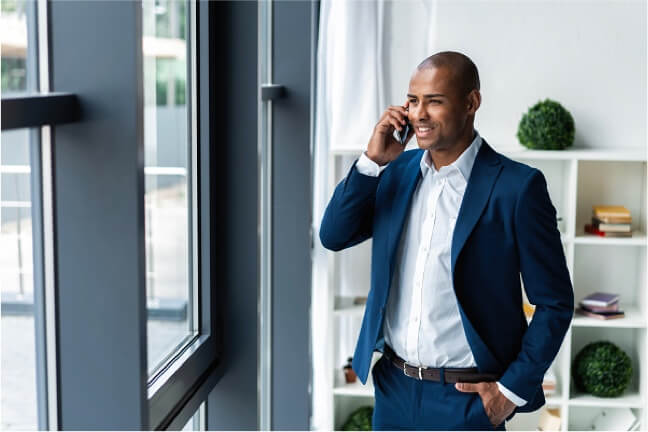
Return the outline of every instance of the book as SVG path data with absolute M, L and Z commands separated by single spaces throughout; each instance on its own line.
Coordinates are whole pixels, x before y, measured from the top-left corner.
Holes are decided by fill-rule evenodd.
M 542 385 L 543 392 L 545 396 L 550 396 L 554 394 L 555 394 L 556 389 L 556 385 L 555 383 L 543 382 Z
M 619 232 L 601 231 L 594 227 L 590 224 L 585 224 L 584 230 L 586 233 L 593 234 L 603 237 L 632 237 L 632 231 L 626 232 Z
M 584 309 L 591 312 L 614 312 L 619 310 L 619 306 L 618 302 L 615 302 L 607 306 L 593 306 L 585 305 L 579 302 L 579 306 Z
M 607 206 L 599 205 L 592 207 L 594 216 L 598 216 L 619 217 L 626 217 L 630 216 L 630 211 L 623 206 Z
M 620 224 L 614 223 L 604 223 L 599 219 L 593 216 L 592 221 L 592 226 L 596 229 L 601 231 L 612 232 L 631 232 L 631 224 L 627 223 Z
M 594 218 L 604 223 L 621 224 L 631 224 L 632 222 L 632 218 L 631 216 L 623 217 L 614 217 L 604 216 L 602 215 L 598 216 L 594 215 Z
M 581 299 L 580 303 L 587 306 L 608 306 L 619 301 L 619 294 L 614 293 L 602 292 L 596 292 L 591 294 Z
M 367 298 L 367 296 L 357 296 L 353 298 L 353 304 L 356 305 L 361 305 L 366 304 Z
M 599 319 L 604 320 L 619 318 L 625 317 L 624 311 L 604 312 L 590 312 L 580 307 L 576 309 L 576 312 L 582 315 Z
M 549 396 L 550 395 L 555 394 L 557 385 L 555 373 L 553 372 L 553 368 L 551 365 L 546 372 L 543 379 L 542 386 L 545 396 Z

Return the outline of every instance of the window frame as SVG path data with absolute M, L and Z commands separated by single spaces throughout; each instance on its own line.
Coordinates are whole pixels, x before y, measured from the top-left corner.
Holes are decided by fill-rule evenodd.
M 51 185 L 45 175 L 42 184 L 51 188 L 52 271 L 55 276 L 53 331 L 58 342 L 51 352 L 56 367 L 45 375 L 57 378 L 59 393 L 50 403 L 58 429 L 162 429 L 180 427 L 191 417 L 222 375 L 217 370 L 223 353 L 215 286 L 211 270 L 216 255 L 212 246 L 214 231 L 210 142 L 212 138 L 210 127 L 209 32 L 208 2 L 189 1 L 191 21 L 190 68 L 193 72 L 186 82 L 191 88 L 190 120 L 193 152 L 191 181 L 192 187 L 191 277 L 195 287 L 193 321 L 198 334 L 152 377 L 148 376 L 144 209 L 142 8 L 140 2 L 38 2 L 47 5 L 47 67 L 52 89 L 66 94 L 39 94 L 19 101 L 2 98 L 2 104 L 17 118 L 12 127 L 43 126 L 43 130 L 51 129 L 51 156 L 42 162 L 51 164 Z M 55 117 L 50 113 L 71 101 L 79 104 L 74 116 Z M 45 113 L 38 117 L 16 109 L 20 102 Z M 105 200 L 120 198 L 107 210 Z M 105 62 L 113 54 L 119 61 Z M 86 41 L 78 35 L 93 35 Z
M 214 295 L 216 288 L 212 282 L 211 272 L 213 251 L 211 245 L 213 219 L 211 209 L 210 144 L 209 53 L 206 32 L 208 28 L 208 2 L 188 1 L 189 30 L 187 87 L 191 89 L 189 121 L 192 152 L 190 175 L 192 200 L 191 243 L 191 275 L 194 295 L 189 299 L 193 304 L 193 324 L 199 333 L 186 344 L 148 381 L 149 422 L 149 429 L 175 429 L 186 423 L 193 415 L 221 375 L 213 373 L 220 363 L 222 346 L 217 327 L 218 313 Z

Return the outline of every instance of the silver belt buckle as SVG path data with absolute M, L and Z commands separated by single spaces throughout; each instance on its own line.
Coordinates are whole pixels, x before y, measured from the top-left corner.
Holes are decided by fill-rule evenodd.
M 412 365 L 408 365 L 405 361 L 403 364 L 403 371 L 406 376 L 414 378 L 418 378 L 419 380 L 423 380 L 422 375 L 422 370 L 425 368 L 421 367 L 419 367 Z M 415 376 L 408 375 L 406 368 L 408 366 L 414 367 L 418 369 L 418 376 L 419 377 Z

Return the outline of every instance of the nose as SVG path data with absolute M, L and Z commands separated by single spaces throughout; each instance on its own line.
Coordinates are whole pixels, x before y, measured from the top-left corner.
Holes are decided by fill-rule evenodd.
M 411 121 L 424 121 L 429 119 L 429 117 L 425 109 L 424 108 L 423 104 L 419 104 L 415 107 L 410 106 L 409 109 L 409 117 Z

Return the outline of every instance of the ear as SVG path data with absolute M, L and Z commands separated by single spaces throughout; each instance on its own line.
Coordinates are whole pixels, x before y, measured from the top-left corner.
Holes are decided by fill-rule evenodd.
M 475 89 L 473 89 L 468 95 L 467 97 L 468 101 L 468 108 L 469 114 L 473 114 L 477 111 L 480 106 L 481 102 L 481 95 L 479 91 Z

